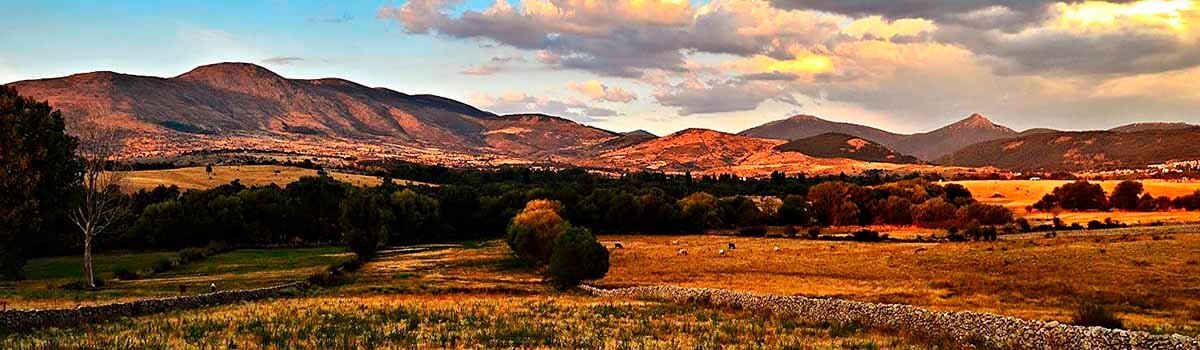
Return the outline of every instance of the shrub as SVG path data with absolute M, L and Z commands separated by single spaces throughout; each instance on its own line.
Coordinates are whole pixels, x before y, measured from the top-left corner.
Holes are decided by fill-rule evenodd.
M 973 224 L 968 226 L 964 233 L 965 238 L 969 238 L 978 241 L 992 241 L 996 240 L 998 233 L 996 226 L 984 226 Z
M 958 227 L 952 227 L 947 230 L 947 240 L 954 242 L 961 242 L 966 241 L 966 237 L 960 233 Z
M 1034 229 L 1033 228 L 1027 219 L 1022 217 L 1023 218 L 1019 218 L 1015 221 L 1018 228 L 1023 232 L 1030 232 Z
M 138 274 L 130 270 L 127 266 L 121 265 L 116 265 L 112 268 L 112 272 L 115 277 L 120 280 L 135 280 L 139 278 Z
M 185 264 L 203 259 L 208 255 L 205 250 L 201 248 L 187 248 L 182 250 L 178 254 L 178 259 L 181 264 Z
M 1013 218 L 1012 212 L 1003 206 L 978 203 L 974 203 L 963 207 L 957 211 L 957 215 L 962 222 L 977 222 L 982 225 L 1002 225 L 1011 222 Z
M 169 271 L 176 267 L 176 261 L 166 257 L 162 257 L 155 261 L 152 265 L 151 270 L 155 273 L 160 273 L 164 272 Z
M 1090 230 L 1094 230 L 1106 228 L 1106 225 L 1098 220 L 1090 220 L 1087 224 L 1087 228 Z
M 785 227 L 783 233 L 783 237 L 788 238 L 796 237 L 798 234 L 798 229 L 794 226 L 789 225 Z
M 881 240 L 880 233 L 876 231 L 867 229 L 860 229 L 862 230 L 855 231 L 852 235 L 853 240 L 863 242 L 876 242 Z
M 599 243 L 591 232 L 585 228 L 577 227 L 572 227 L 566 229 L 556 237 L 552 254 L 547 272 L 553 283 L 562 288 L 572 287 L 585 280 L 602 278 L 609 271 L 609 252 L 603 245 Z
M 1113 329 L 1124 329 L 1123 321 L 1102 305 L 1091 303 L 1083 303 L 1077 309 L 1072 319 L 1072 324 L 1080 326 L 1095 326 Z
M 767 227 L 763 225 L 756 225 L 754 226 L 744 227 L 738 230 L 737 232 L 739 236 L 752 237 L 762 237 L 766 236 L 767 232 Z
M 808 239 L 818 239 L 820 235 L 821 231 L 821 227 L 814 227 L 816 226 L 809 228 L 806 235 Z

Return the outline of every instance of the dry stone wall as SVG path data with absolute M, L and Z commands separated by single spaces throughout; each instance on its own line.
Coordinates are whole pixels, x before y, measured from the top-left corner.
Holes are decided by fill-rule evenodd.
M 140 300 L 128 302 L 90 306 L 83 306 L 73 309 L 25 310 L 8 310 L 0 311 L 0 329 L 8 331 L 18 331 L 42 327 L 56 327 L 72 326 L 115 318 L 153 314 L 168 311 L 218 305 L 264 298 L 276 295 L 287 288 L 303 288 L 307 283 L 302 281 L 270 287 L 254 289 L 221 291 L 199 295 Z
M 599 296 L 645 299 L 681 303 L 692 303 L 749 310 L 773 312 L 778 315 L 795 317 L 815 323 L 855 323 L 869 328 L 886 329 L 933 339 L 944 339 L 967 347 L 1015 349 L 1200 349 L 1200 339 L 1179 335 L 1153 335 L 1141 332 L 1069 325 L 1056 322 L 1035 321 L 978 312 L 939 312 L 901 304 L 880 304 L 828 299 L 735 292 L 719 289 L 652 286 L 605 290 L 583 285 L 584 290 Z

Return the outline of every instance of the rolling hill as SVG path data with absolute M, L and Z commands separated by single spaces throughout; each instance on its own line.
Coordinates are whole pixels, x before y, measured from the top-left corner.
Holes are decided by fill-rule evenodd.
M 874 162 L 897 163 L 917 163 L 921 161 L 915 157 L 904 155 L 894 151 L 878 143 L 856 136 L 832 132 L 806 138 L 794 140 L 775 147 L 776 150 L 787 152 L 797 152 L 814 157 L 829 158 L 843 158 Z
M 1092 171 L 1137 168 L 1178 160 L 1191 160 L 1200 159 L 1200 127 L 1192 127 L 1180 129 L 1156 129 L 1128 132 L 1110 131 L 1059 132 L 1038 134 L 1015 138 L 990 141 L 972 145 L 938 160 L 939 164 L 974 167 L 979 166 L 993 166 L 1012 170 L 1069 171 Z
M 998 125 L 981 115 L 973 114 L 967 118 L 930 132 L 914 134 L 897 134 L 857 124 L 833 122 L 810 116 L 797 116 L 782 120 L 770 122 L 738 133 L 745 136 L 792 140 L 810 137 L 831 132 L 848 134 L 877 142 L 901 153 L 915 156 L 926 160 L 938 158 L 974 143 L 1017 136 L 1017 131 Z

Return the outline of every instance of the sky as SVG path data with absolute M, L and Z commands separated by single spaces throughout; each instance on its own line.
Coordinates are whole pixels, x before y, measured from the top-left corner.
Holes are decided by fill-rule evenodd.
M 615 131 L 647 130 L 662 135 L 694 126 L 732 132 L 800 113 L 907 133 L 928 131 L 977 112 L 1011 128 L 1103 129 L 1140 121 L 1200 121 L 1200 0 L 1098 1 L 986 0 L 577 0 L 243 1 L 53 1 L 0 0 L 0 48 L 0 83 L 102 70 L 170 78 L 200 65 L 221 62 L 254 62 L 289 78 L 336 77 L 413 94 L 426 93 L 453 98 L 496 113 L 546 112 Z

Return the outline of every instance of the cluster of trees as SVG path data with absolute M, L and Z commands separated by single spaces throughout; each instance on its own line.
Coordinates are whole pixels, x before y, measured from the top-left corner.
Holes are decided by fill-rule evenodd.
M 1054 188 L 1051 193 L 1045 195 L 1037 202 L 1025 209 L 1029 211 L 1039 210 L 1044 211 L 1066 210 L 1075 211 L 1095 210 L 1106 211 L 1114 209 L 1118 210 L 1147 212 L 1154 211 L 1167 211 L 1173 209 L 1200 210 L 1200 191 L 1190 194 L 1173 198 L 1165 196 L 1155 196 L 1145 191 L 1142 183 L 1136 181 L 1128 180 L 1118 183 L 1111 194 L 1107 194 L 1101 186 L 1084 180 L 1079 180 Z
M 532 264 L 545 267 L 545 272 L 553 283 L 560 287 L 569 287 L 577 285 L 580 281 L 601 278 L 606 274 L 609 268 L 609 252 L 587 228 L 574 226 L 561 217 L 562 204 L 556 201 L 541 199 L 529 201 L 520 213 L 513 218 L 507 229 L 506 241 L 514 253 L 520 258 Z

